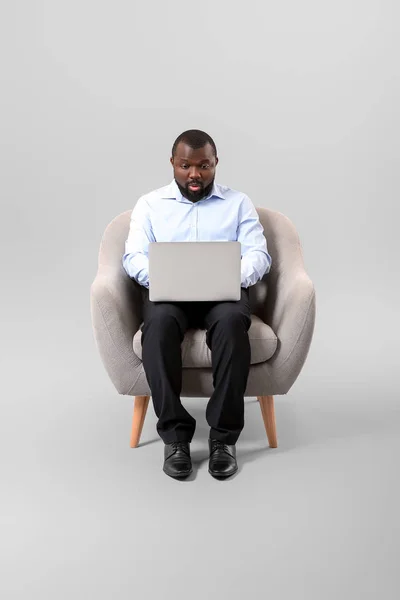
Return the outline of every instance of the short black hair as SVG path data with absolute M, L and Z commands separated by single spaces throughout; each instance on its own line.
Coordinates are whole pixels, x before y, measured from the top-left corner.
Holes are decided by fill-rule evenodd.
M 217 151 L 216 146 L 213 140 L 206 132 L 196 129 L 192 129 L 183 132 L 178 136 L 173 145 L 172 150 L 172 157 L 175 157 L 177 147 L 180 142 L 183 142 L 189 146 L 193 149 L 198 149 L 204 147 L 208 142 L 211 146 L 213 151 L 214 156 L 217 157 Z

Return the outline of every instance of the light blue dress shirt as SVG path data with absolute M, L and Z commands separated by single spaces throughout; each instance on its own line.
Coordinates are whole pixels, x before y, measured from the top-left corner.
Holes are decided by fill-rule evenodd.
M 256 283 L 270 270 L 272 261 L 267 249 L 267 242 L 256 210 L 250 198 L 245 194 L 215 182 L 209 195 L 194 203 L 183 197 L 174 179 L 169 185 L 159 188 L 140 197 L 132 210 L 128 237 L 125 243 L 125 252 L 121 261 L 126 273 L 144 287 L 149 287 L 148 261 L 148 242 L 203 241 L 239 241 L 241 245 L 241 286 L 246 288 Z M 175 279 L 179 282 L 179 272 Z

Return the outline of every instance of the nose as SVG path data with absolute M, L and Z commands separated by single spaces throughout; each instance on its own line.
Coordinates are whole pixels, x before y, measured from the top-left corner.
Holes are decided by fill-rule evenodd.
M 192 180 L 199 180 L 201 179 L 198 168 L 194 166 L 193 166 L 189 168 L 189 179 Z

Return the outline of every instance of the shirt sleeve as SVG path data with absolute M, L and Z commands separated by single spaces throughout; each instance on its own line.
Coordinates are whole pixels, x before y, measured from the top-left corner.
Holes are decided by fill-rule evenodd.
M 246 288 L 254 284 L 270 271 L 272 259 L 268 252 L 266 238 L 264 234 L 264 229 L 260 222 L 258 214 L 254 205 L 248 196 L 244 195 L 239 208 L 239 222 L 237 232 L 237 239 L 241 244 L 241 286 Z
M 125 244 L 125 252 L 122 259 L 123 266 L 127 274 L 141 285 L 145 287 L 149 288 L 148 255 L 148 250 L 149 242 L 156 242 L 153 232 L 149 215 L 149 208 L 145 199 L 140 197 L 133 209 L 131 214 L 129 234 Z

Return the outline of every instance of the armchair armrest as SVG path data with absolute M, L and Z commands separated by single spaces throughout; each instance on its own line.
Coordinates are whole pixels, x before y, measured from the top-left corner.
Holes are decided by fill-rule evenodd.
M 315 290 L 311 280 L 303 268 L 299 268 L 296 272 L 290 271 L 278 278 L 275 288 L 275 301 L 271 310 L 268 322 L 278 338 L 278 343 L 276 352 L 268 362 L 276 369 L 280 369 L 289 359 L 294 351 L 297 344 L 301 344 L 302 365 L 305 360 L 308 352 L 313 332 L 315 320 Z
M 138 376 L 141 363 L 140 359 L 134 354 L 132 340 L 142 321 L 142 301 L 139 284 L 128 277 L 121 264 L 113 266 L 100 264 L 98 271 L 90 289 L 90 301 L 92 322 L 95 340 L 103 363 L 107 372 L 119 393 L 124 394 L 128 393 Z
M 277 335 L 278 341 L 276 352 L 267 362 L 269 369 L 269 373 L 277 389 L 288 390 L 296 379 L 306 359 L 312 339 L 315 324 L 316 302 L 314 285 L 306 272 L 300 240 L 294 224 L 282 213 L 275 212 L 270 218 L 275 222 L 271 242 L 274 254 L 272 268 L 268 276 L 268 291 L 265 301 L 263 316 L 265 321 Z

